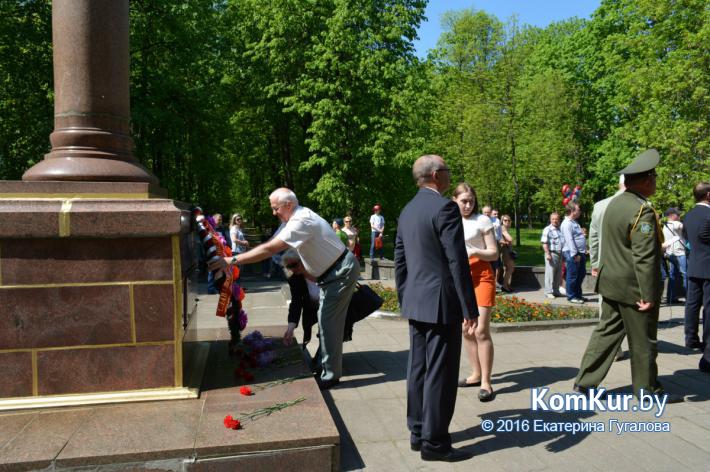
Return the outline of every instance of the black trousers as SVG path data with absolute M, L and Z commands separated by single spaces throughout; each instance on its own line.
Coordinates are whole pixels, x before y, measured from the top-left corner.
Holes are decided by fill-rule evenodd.
M 411 435 L 410 442 L 422 442 L 422 449 L 437 452 L 447 452 L 451 447 L 451 437 L 448 431 L 455 407 L 462 340 L 462 331 L 461 324 L 446 325 L 426 323 L 409 320 L 410 348 L 407 375 L 407 422 Z
M 684 327 L 686 344 L 699 341 L 699 320 L 700 308 L 703 307 L 703 341 L 710 341 L 708 337 L 710 333 L 710 279 L 705 279 L 693 277 L 689 277 L 686 298 Z

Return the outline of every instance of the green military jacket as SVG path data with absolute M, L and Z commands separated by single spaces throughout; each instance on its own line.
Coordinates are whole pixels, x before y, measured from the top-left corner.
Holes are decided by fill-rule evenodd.
M 662 290 L 661 267 L 663 252 L 661 248 L 662 236 L 656 214 L 645 198 L 628 190 L 612 198 L 606 209 L 601 226 L 602 233 L 597 292 L 604 298 L 632 305 L 641 300 L 660 304 Z

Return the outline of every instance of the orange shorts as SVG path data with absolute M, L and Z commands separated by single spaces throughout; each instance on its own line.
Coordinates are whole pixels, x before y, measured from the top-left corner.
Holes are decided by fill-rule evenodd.
M 475 256 L 469 256 L 469 265 L 475 293 L 477 305 L 483 307 L 491 307 L 495 306 L 495 298 L 496 290 L 494 273 L 491 266 L 490 262 L 482 260 Z

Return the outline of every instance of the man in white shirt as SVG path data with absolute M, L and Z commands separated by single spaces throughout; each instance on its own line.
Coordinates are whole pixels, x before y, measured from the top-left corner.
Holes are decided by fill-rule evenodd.
M 377 203 L 373 208 L 373 214 L 370 218 L 371 236 L 370 259 L 374 259 L 375 253 L 375 239 L 382 236 L 384 231 L 384 226 L 385 222 L 384 217 L 380 214 L 381 210 L 381 206 Z M 378 251 L 380 259 L 384 258 L 383 257 L 383 250 L 381 247 Z
M 683 225 L 680 221 L 680 212 L 675 208 L 668 208 L 664 215 L 669 219 L 662 227 L 664 238 L 664 242 L 662 246 L 665 251 L 665 256 L 668 262 L 669 270 L 669 279 L 667 291 L 667 300 L 669 304 L 674 303 L 679 301 L 675 291 L 677 281 L 680 277 L 683 292 L 687 291 L 687 262 L 685 244 L 683 237 Z
M 541 239 L 542 246 L 545 253 L 545 294 L 547 298 L 552 299 L 556 297 L 562 296 L 559 291 L 559 287 L 561 282 L 562 268 L 562 251 L 564 244 L 564 238 L 560 230 L 560 215 L 556 212 L 550 213 L 550 224 L 544 228 Z
M 281 230 L 269 241 L 247 252 L 222 259 L 209 269 L 221 268 L 228 264 L 246 264 L 260 261 L 291 247 L 297 251 L 306 272 L 310 278 L 315 279 L 321 290 L 318 322 L 320 333 L 320 361 L 323 370 L 318 382 L 323 391 L 337 385 L 342 374 L 342 358 L 343 336 L 348 306 L 352 297 L 359 274 L 359 265 L 353 254 L 347 249 L 326 221 L 310 209 L 300 206 L 294 192 L 286 188 L 280 188 L 273 191 L 269 198 L 273 213 L 284 223 Z

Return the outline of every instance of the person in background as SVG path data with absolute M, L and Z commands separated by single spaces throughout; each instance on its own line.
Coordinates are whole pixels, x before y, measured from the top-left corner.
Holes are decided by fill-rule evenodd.
M 683 236 L 683 225 L 680 220 L 680 212 L 675 208 L 668 208 L 665 213 L 668 221 L 663 224 L 663 228 L 664 241 L 662 246 L 665 251 L 665 257 L 668 262 L 669 270 L 668 278 L 667 301 L 668 304 L 680 302 L 675 292 L 675 288 L 679 278 L 681 283 L 683 292 L 687 292 L 687 260 L 686 255 L 685 240 Z
M 375 255 L 375 239 L 383 235 L 385 222 L 384 218 L 381 214 L 381 206 L 377 203 L 373 208 L 373 215 L 370 216 L 371 236 L 370 259 L 374 259 Z M 378 249 L 379 259 L 383 259 L 383 248 Z
M 490 218 L 493 228 L 493 232 L 496 243 L 500 248 L 500 241 L 502 237 L 501 224 L 497 210 L 494 211 L 490 206 L 486 205 L 481 210 L 482 214 Z M 500 291 L 501 287 L 500 281 L 502 278 L 500 256 L 500 250 L 499 252 L 499 257 L 495 260 L 490 262 L 491 265 L 494 272 L 494 276 L 497 291 Z
M 582 297 L 582 283 L 586 273 L 586 239 L 580 226 L 577 221 L 581 214 L 581 210 L 579 206 L 576 202 L 569 202 L 565 208 L 565 218 L 561 225 L 561 229 L 564 239 L 563 255 L 565 259 L 566 269 L 566 292 L 568 301 L 577 304 L 584 304 L 586 300 Z
M 291 248 L 284 252 L 282 260 L 291 294 L 288 312 L 288 326 L 283 338 L 284 345 L 290 345 L 293 339 L 294 331 L 301 319 L 304 333 L 302 344 L 304 350 L 312 337 L 312 328 L 317 322 L 317 315 L 319 306 L 320 290 L 316 284 L 308 275 L 296 250 Z
M 355 254 L 355 255 L 358 260 L 360 256 L 357 249 L 359 245 L 358 230 L 353 225 L 352 216 L 346 216 L 344 219 L 344 224 L 343 231 L 347 235 L 348 241 L 347 246 L 349 250 Z
M 347 248 L 348 246 L 348 237 L 346 233 L 342 230 L 343 224 L 343 219 L 337 218 L 332 221 L 332 227 L 340 239 Z
M 223 240 L 223 244 L 230 245 L 229 233 L 223 224 L 223 216 L 219 213 L 215 213 L 213 216 L 213 220 L 215 224 L 214 230 L 220 235 Z M 214 276 L 212 271 L 208 271 L 207 280 L 207 286 L 208 294 L 217 294 L 220 292 L 215 285 L 214 280 Z
M 541 239 L 542 246 L 545 254 L 545 296 L 549 299 L 553 299 L 561 296 L 559 289 L 562 276 L 562 248 L 564 244 L 564 238 L 560 230 L 560 215 L 556 212 L 552 212 L 549 218 L 550 224 L 544 228 Z
M 513 239 L 509 231 L 513 222 L 509 215 L 503 215 L 501 219 L 501 241 L 500 239 L 501 256 L 503 267 L 503 278 L 502 291 L 508 293 L 514 292 L 511 286 L 513 273 L 515 269 L 514 254 L 512 247 L 513 243 Z
M 249 247 L 249 242 L 247 241 L 241 228 L 242 224 L 242 217 L 240 213 L 236 213 L 232 216 L 229 230 L 230 242 L 233 254 L 237 254 L 245 252 Z
M 498 249 L 493 232 L 493 226 L 488 217 L 478 212 L 478 203 L 475 191 L 468 183 L 460 183 L 453 192 L 453 198 L 459 207 L 461 213 L 464 232 L 464 237 L 472 281 L 479 313 L 478 324 L 473 333 L 463 332 L 463 345 L 468 357 L 472 372 L 468 377 L 460 380 L 457 386 L 464 387 L 480 386 L 478 397 L 481 402 L 493 401 L 494 395 L 491 383 L 491 376 L 494 353 L 494 349 L 490 332 L 490 319 L 492 310 L 495 305 L 495 295 L 496 291 L 494 275 L 490 262 L 498 258 Z

